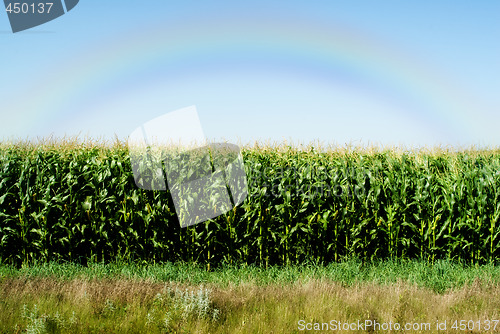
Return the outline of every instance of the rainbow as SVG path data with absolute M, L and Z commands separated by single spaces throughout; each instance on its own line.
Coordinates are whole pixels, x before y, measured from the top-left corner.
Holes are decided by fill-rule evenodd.
M 346 80 L 357 80 L 361 77 L 368 84 L 376 85 L 383 93 L 392 96 L 404 96 L 416 106 L 407 110 L 426 122 L 444 124 L 463 137 L 472 138 L 476 135 L 468 126 L 473 99 L 454 85 L 454 80 L 426 63 L 413 59 L 396 48 L 382 41 L 365 36 L 349 28 L 312 22 L 262 21 L 257 23 L 252 21 L 225 19 L 216 22 L 208 19 L 192 25 L 184 23 L 152 25 L 145 30 L 130 32 L 102 42 L 71 59 L 51 69 L 22 94 L 31 98 L 8 106 L 12 112 L 21 111 L 28 115 L 26 127 L 35 128 L 40 124 L 52 122 L 88 100 L 105 100 L 109 98 L 102 92 L 114 87 L 121 87 L 125 77 L 129 82 L 156 68 L 169 69 L 169 80 L 175 81 L 197 64 L 207 64 L 212 67 L 223 66 L 235 59 L 249 59 L 249 66 L 266 67 L 271 71 L 281 67 L 318 80 L 331 81 L 333 74 L 340 75 Z

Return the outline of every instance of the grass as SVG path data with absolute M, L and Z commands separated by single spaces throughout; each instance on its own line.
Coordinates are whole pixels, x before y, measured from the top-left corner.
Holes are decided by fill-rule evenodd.
M 70 264 L 36 264 L 18 269 L 8 266 L 0 266 L 0 333 L 250 333 L 300 333 L 299 320 L 312 324 L 335 321 L 350 322 L 370 320 L 382 323 L 391 321 L 401 323 L 431 323 L 435 328 L 436 320 L 448 322 L 448 330 L 439 333 L 455 332 L 450 328 L 453 320 L 469 320 L 480 321 L 500 319 L 500 268 L 496 266 L 467 266 L 445 261 L 428 264 L 416 261 L 390 261 L 368 264 L 353 260 L 327 266 L 313 265 L 261 268 L 249 266 L 225 266 L 215 271 L 207 272 L 201 265 L 168 263 L 153 265 L 93 263 L 86 267 Z
M 451 289 L 458 289 L 473 284 L 477 279 L 492 284 L 500 284 L 500 266 L 490 265 L 472 266 L 450 261 L 437 261 L 433 264 L 423 261 L 411 260 L 390 260 L 365 263 L 355 259 L 324 265 L 310 264 L 282 266 L 272 266 L 266 269 L 262 267 L 248 265 L 226 265 L 211 271 L 207 271 L 204 265 L 193 263 L 175 263 L 153 264 L 119 263 L 90 263 L 86 266 L 70 263 L 44 263 L 18 268 L 7 265 L 0 266 L 0 278 L 55 278 L 61 280 L 86 279 L 110 279 L 145 280 L 157 283 L 168 282 L 174 282 L 191 285 L 208 284 L 224 287 L 251 283 L 260 286 L 275 284 L 290 284 L 298 282 L 306 283 L 311 280 L 336 282 L 347 287 L 361 283 L 392 284 L 401 281 L 439 293 L 443 293 Z

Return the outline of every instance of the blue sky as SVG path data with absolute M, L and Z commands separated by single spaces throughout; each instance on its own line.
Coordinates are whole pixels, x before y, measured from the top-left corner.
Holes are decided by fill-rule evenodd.
M 6 13 L 0 14 L 0 38 L 2 43 L 0 91 L 0 137 L 4 139 L 72 135 L 125 139 L 136 127 L 162 114 L 195 104 L 205 133 L 210 139 L 244 143 L 269 140 L 275 142 L 287 141 L 307 143 L 314 141 L 343 145 L 347 143 L 415 146 L 454 145 L 500 145 L 500 101 L 500 1 L 421 1 L 412 3 L 399 1 L 122 1 L 112 0 L 97 2 L 81 0 L 79 5 L 69 13 L 47 24 L 16 34 L 11 33 Z

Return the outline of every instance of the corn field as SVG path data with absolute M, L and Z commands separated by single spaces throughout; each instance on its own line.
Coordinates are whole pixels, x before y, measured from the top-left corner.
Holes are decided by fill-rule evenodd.
M 70 261 L 84 264 L 88 261 L 136 261 L 150 263 L 168 261 L 196 261 L 213 267 L 223 263 L 267 265 L 300 263 L 311 260 L 324 263 L 355 257 L 365 260 L 392 258 L 408 258 L 432 261 L 445 258 L 468 263 L 498 262 L 500 255 L 500 153 L 492 150 L 434 151 L 420 152 L 350 150 L 332 149 L 325 151 L 287 147 L 250 147 L 242 150 L 248 184 L 248 196 L 243 203 L 221 216 L 187 228 L 180 228 L 169 191 L 141 190 L 134 184 L 127 147 L 119 142 L 113 146 L 59 143 L 48 145 L 25 144 L 0 145 L 0 262 L 18 265 L 35 261 Z

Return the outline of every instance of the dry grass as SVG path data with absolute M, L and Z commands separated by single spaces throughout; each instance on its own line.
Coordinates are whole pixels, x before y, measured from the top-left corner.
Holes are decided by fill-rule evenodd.
M 88 280 L 78 279 L 70 280 L 5 278 L 0 286 L 0 333 L 15 332 L 14 328 L 22 329 L 29 325 L 21 315 L 24 304 L 30 309 L 36 304 L 40 313 L 53 318 L 56 312 L 68 320 L 73 315 L 77 319 L 72 326 L 61 326 L 54 332 L 69 333 L 106 332 L 121 333 L 161 332 L 180 333 L 302 333 L 298 328 L 299 319 L 309 323 L 322 323 L 331 321 L 354 322 L 370 319 L 382 323 L 395 322 L 402 323 L 431 323 L 434 331 L 436 320 L 448 322 L 448 330 L 440 333 L 453 333 L 450 327 L 453 320 L 489 320 L 500 319 L 500 287 L 477 280 L 473 285 L 440 294 L 402 282 L 390 285 L 367 283 L 346 287 L 334 282 L 327 282 L 314 280 L 281 286 L 275 284 L 262 286 L 251 284 L 231 285 L 227 287 L 212 286 L 211 307 L 221 312 L 217 320 L 195 317 L 182 318 L 174 316 L 168 327 L 159 325 L 164 319 L 159 316 L 169 313 L 173 304 L 157 305 L 158 294 L 166 296 L 176 288 L 197 291 L 199 286 L 184 287 L 174 283 L 156 283 L 148 281 L 122 280 Z M 152 327 L 151 314 L 156 314 L 157 324 Z M 496 332 L 500 332 L 499 324 Z
M 437 294 L 428 290 L 402 283 L 386 286 L 374 284 L 364 284 L 351 287 L 344 287 L 338 284 L 313 281 L 306 284 L 285 286 L 285 287 L 270 286 L 266 287 L 239 286 L 217 293 L 215 299 L 217 305 L 225 306 L 226 311 L 241 316 L 229 318 L 231 326 L 237 333 L 264 333 L 266 328 L 275 333 L 289 333 L 298 332 L 297 325 L 301 319 L 311 323 L 317 322 L 321 323 L 336 320 L 343 322 L 355 322 L 369 319 L 381 322 L 427 322 L 435 324 L 436 320 L 471 320 L 500 319 L 500 291 L 498 287 L 483 285 L 478 281 L 475 285 L 443 294 Z

